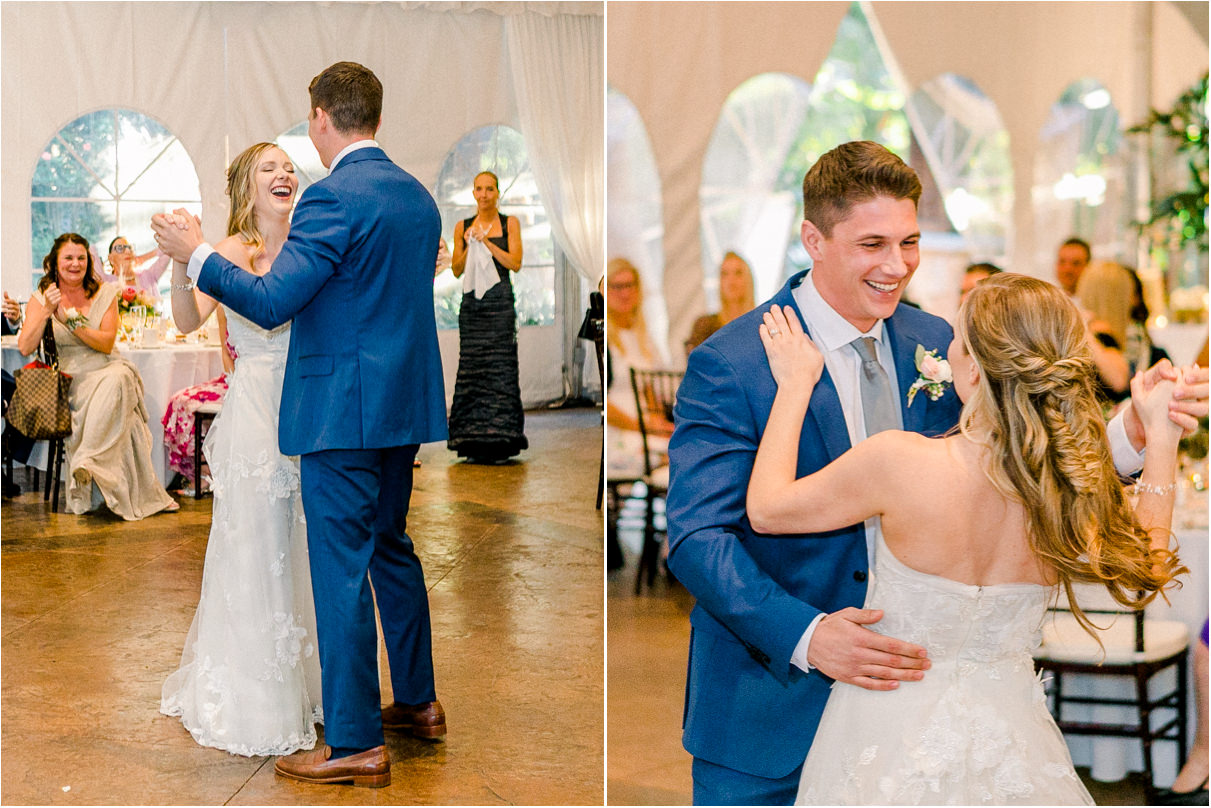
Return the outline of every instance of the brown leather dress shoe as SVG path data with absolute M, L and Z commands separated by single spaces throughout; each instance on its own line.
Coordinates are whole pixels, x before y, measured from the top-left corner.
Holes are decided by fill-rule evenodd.
M 326 745 L 313 750 L 299 752 L 277 759 L 274 769 L 276 774 L 302 782 L 326 784 L 350 784 L 363 787 L 379 788 L 390 785 L 390 761 L 384 745 L 367 751 L 333 760 L 331 758 L 332 748 Z
M 416 705 L 407 705 L 396 702 L 382 708 L 382 721 L 384 730 L 395 730 L 405 732 L 419 738 L 438 738 L 446 735 L 447 731 L 444 711 L 439 701 L 435 701 Z

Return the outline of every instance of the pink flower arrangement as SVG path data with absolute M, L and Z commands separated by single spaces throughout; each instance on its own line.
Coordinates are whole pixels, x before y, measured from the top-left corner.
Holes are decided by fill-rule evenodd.
M 158 314 L 154 301 L 145 293 L 131 286 L 127 286 L 120 293 L 118 302 L 120 314 L 130 313 L 135 307 L 142 306 L 147 314 L 156 315 Z

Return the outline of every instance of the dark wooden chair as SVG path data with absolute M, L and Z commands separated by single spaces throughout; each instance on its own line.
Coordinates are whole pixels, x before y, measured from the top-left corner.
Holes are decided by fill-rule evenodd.
M 638 421 L 643 444 L 644 475 L 641 479 L 646 489 L 645 500 L 646 504 L 644 534 L 635 589 L 637 595 L 641 590 L 645 575 L 649 587 L 653 585 L 660 562 L 660 550 L 662 542 L 657 535 L 667 535 L 667 523 L 658 530 L 656 504 L 664 504 L 669 486 L 669 468 L 662 453 L 651 450 L 649 430 L 653 422 L 652 415 L 658 415 L 672 423 L 676 393 L 684 374 L 680 371 L 658 370 L 643 370 L 631 368 L 631 381 L 636 403 Z
M 1103 588 L 1083 585 L 1076 587 L 1079 602 L 1096 627 L 1105 651 L 1077 622 L 1064 600 L 1050 610 L 1043 627 L 1043 643 L 1035 655 L 1036 666 L 1054 677 L 1049 692 L 1049 706 L 1060 730 L 1066 734 L 1134 738 L 1140 740 L 1147 789 L 1153 790 L 1153 744 L 1157 741 L 1176 741 L 1179 768 L 1187 756 L 1187 731 L 1188 629 L 1181 621 L 1148 618 L 1143 611 L 1126 609 L 1113 602 Z M 1120 697 L 1083 695 L 1066 688 L 1065 678 L 1068 674 L 1129 679 L 1130 685 Z M 1064 709 L 1074 705 L 1132 707 L 1136 720 L 1116 722 L 1074 718 Z M 1162 673 L 1171 670 L 1175 686 L 1168 686 Z
M 193 448 L 194 499 L 201 499 L 203 495 L 202 488 L 202 470 L 203 460 L 202 446 L 204 434 L 203 428 L 213 422 L 221 407 L 221 401 L 203 403 L 194 413 Z

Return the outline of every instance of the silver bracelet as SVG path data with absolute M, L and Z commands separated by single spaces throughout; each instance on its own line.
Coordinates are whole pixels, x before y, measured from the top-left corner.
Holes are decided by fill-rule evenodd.
M 1153 494 L 1161 496 L 1173 493 L 1177 490 L 1178 485 L 1176 481 L 1162 486 L 1158 486 L 1138 480 L 1135 484 L 1135 488 L 1138 494 Z
M 195 288 L 195 283 L 190 279 L 187 283 L 183 284 L 179 284 L 173 283 L 171 286 L 172 290 L 189 291 Z

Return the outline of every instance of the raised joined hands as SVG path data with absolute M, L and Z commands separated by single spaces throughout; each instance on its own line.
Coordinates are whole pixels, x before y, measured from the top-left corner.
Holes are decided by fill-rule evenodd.
M 201 231 L 200 220 L 182 207 L 169 214 L 157 214 L 152 217 L 151 225 L 159 248 L 176 261 L 187 263 L 195 249 L 204 242 Z

